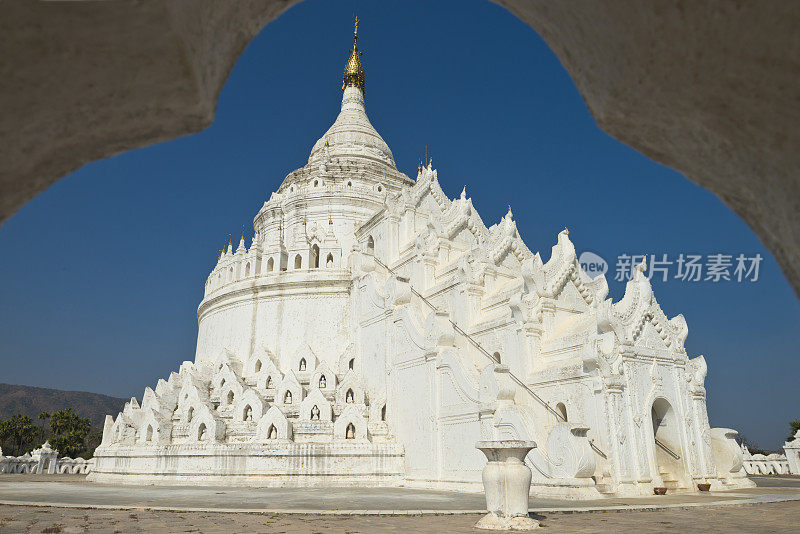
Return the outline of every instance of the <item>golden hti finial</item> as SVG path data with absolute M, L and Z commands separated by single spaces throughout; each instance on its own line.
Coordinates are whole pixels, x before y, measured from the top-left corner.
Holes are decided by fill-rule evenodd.
M 350 56 L 347 62 L 344 70 L 343 79 L 342 90 L 349 86 L 354 86 L 360 88 L 362 92 L 365 92 L 365 75 L 360 60 L 360 53 L 357 48 L 357 36 L 359 20 L 357 16 L 355 19 L 354 40 L 353 48 L 350 52 Z

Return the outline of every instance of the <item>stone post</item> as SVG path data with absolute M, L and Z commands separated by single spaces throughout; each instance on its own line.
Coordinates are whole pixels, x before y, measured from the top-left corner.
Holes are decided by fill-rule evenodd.
M 475 524 L 477 528 L 497 530 L 524 530 L 537 528 L 540 524 L 528 516 L 528 501 L 532 474 L 530 469 L 524 462 L 526 454 L 537 445 L 532 441 L 508 440 L 498 441 L 478 441 L 475 446 L 486 455 L 488 462 L 484 468 L 482 474 L 488 513 Z
M 798 430 L 794 436 L 794 440 L 786 442 L 783 448 L 788 462 L 789 472 L 794 475 L 800 475 L 800 430 Z

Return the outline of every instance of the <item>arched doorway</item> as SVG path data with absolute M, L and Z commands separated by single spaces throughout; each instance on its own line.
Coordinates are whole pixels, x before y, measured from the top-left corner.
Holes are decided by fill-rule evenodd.
M 319 268 L 320 254 L 320 250 L 318 245 L 314 244 L 311 249 L 310 262 L 310 268 Z
M 653 403 L 651 410 L 651 418 L 653 433 L 653 455 L 655 471 L 653 475 L 654 483 L 660 478 L 667 489 L 687 488 L 692 486 L 687 476 L 683 455 L 682 439 L 677 415 L 669 402 L 663 398 L 658 398 Z

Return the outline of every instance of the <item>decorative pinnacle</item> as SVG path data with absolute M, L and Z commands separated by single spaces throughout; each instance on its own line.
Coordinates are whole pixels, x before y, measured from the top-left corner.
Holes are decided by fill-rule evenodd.
M 343 78 L 342 90 L 351 85 L 360 88 L 364 94 L 365 90 L 365 74 L 359 58 L 361 54 L 357 48 L 357 35 L 359 19 L 356 17 L 355 21 L 354 40 L 353 49 L 351 50 L 349 58 L 344 71 Z

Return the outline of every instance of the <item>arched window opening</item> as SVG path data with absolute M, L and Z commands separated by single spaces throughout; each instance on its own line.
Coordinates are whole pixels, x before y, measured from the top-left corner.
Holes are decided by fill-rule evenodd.
M 317 187 L 319 185 L 319 181 L 318 180 L 314 180 L 313 185 L 315 187 Z
M 499 352 L 494 352 L 493 356 L 492 356 L 496 363 L 499 364 L 501 363 L 501 356 Z
M 346 403 L 354 403 L 354 393 L 352 389 L 348 389 L 346 393 L 345 399 Z
M 286 391 L 285 395 L 284 396 L 284 404 L 292 404 L 292 396 L 291 391 Z
M 384 404 L 381 409 L 381 421 L 386 421 L 386 405 Z
M 379 192 L 382 192 L 383 188 L 382 190 L 382 186 L 379 185 L 377 188 L 378 193 Z
M 267 438 L 273 440 L 278 438 L 277 428 L 276 428 L 274 424 L 271 424 L 268 430 L 267 437 Z
M 148 425 L 146 432 L 146 441 L 148 442 L 152 441 L 153 435 L 153 429 L 152 425 Z
M 560 421 L 566 422 L 568 419 L 567 414 L 567 410 L 564 403 L 559 402 L 556 406 L 556 410 L 560 418 Z
M 271 256 L 268 260 L 267 265 L 267 270 L 268 272 L 272 272 L 274 269 L 274 260 Z
M 367 244 L 367 253 L 373 255 L 374 255 L 375 249 L 375 243 L 374 239 L 371 235 L 368 237 Z
M 312 247 L 311 252 L 310 264 L 311 268 L 319 268 L 319 262 L 320 250 L 318 245 L 314 244 Z
M 205 424 L 203 423 L 202 422 L 198 428 L 198 433 L 197 437 L 198 441 L 204 441 L 207 437 L 207 429 Z
M 294 265 L 294 269 L 301 269 L 302 267 L 302 258 L 300 254 L 295 255 Z
M 220 382 L 219 388 L 220 386 L 220 388 L 224 386 L 226 382 L 225 378 L 222 378 Z
M 245 277 L 249 277 L 251 268 L 249 261 L 246 265 L 245 272 Z
M 319 381 L 319 387 L 320 389 L 324 389 L 327 387 L 327 383 L 326 378 L 324 375 L 321 375 Z
M 306 371 L 306 368 L 307 364 L 305 358 L 301 358 L 300 362 L 299 363 L 299 371 Z
M 193 418 L 194 412 L 194 408 L 192 407 L 190 407 L 188 411 L 187 420 L 187 422 L 191 422 Z
M 233 280 L 233 277 L 234 271 L 233 267 L 230 267 L 229 270 L 229 280 Z
M 252 413 L 252 408 L 250 405 L 246 405 L 243 411 L 242 418 L 243 421 L 245 421 L 249 422 L 253 420 Z
M 259 373 L 261 371 L 262 367 L 262 363 L 260 359 L 256 361 L 254 369 L 255 373 Z
M 266 388 L 268 388 L 269 389 L 274 387 L 272 377 L 270 376 L 268 376 L 266 383 Z
M 355 363 L 355 359 L 353 358 L 351 358 L 348 363 L 348 368 L 353 371 Z
M 317 405 L 314 405 L 311 410 L 310 415 L 310 419 L 313 420 L 319 420 L 320 418 L 320 411 Z
M 228 392 L 227 397 L 227 402 L 228 404 L 232 404 L 234 401 L 234 393 L 232 390 Z
M 349 423 L 347 427 L 346 428 L 346 436 L 345 434 L 346 439 L 355 439 L 355 427 L 353 423 Z
M 326 261 L 326 267 L 328 268 L 332 268 L 333 266 L 333 257 L 332 253 L 328 253 Z

